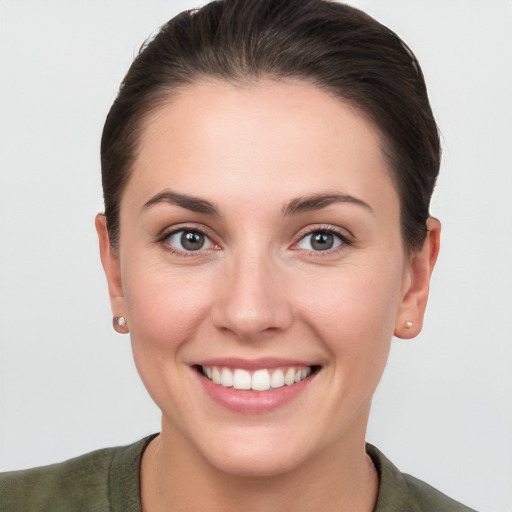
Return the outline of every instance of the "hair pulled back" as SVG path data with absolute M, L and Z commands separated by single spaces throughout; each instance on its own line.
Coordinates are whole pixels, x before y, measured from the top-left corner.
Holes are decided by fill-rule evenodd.
M 107 223 L 111 244 L 115 249 L 119 242 L 119 214 L 121 198 L 136 157 L 144 121 L 150 113 L 169 100 L 178 89 L 208 79 L 222 80 L 234 83 L 251 83 L 263 78 L 304 80 L 325 90 L 350 103 L 372 122 L 382 137 L 382 149 L 388 161 L 401 204 L 401 225 L 405 247 L 409 250 L 419 249 L 424 242 L 430 201 L 440 164 L 440 145 L 437 127 L 430 107 L 422 71 L 413 53 L 395 33 L 361 11 L 347 5 L 321 0 L 222 0 L 209 3 L 200 9 L 182 12 L 163 26 L 153 39 L 143 45 L 125 77 L 105 122 L 101 144 L 102 179 Z

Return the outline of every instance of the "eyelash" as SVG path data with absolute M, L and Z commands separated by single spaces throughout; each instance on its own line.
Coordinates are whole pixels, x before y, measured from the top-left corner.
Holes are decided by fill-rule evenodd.
M 339 245 L 333 248 L 321 251 L 309 250 L 303 250 L 314 257 L 321 257 L 330 256 L 339 252 L 353 245 L 353 239 L 339 229 L 334 227 L 331 225 L 320 225 L 312 228 L 308 228 L 298 234 L 298 241 L 293 244 L 295 247 L 309 236 L 316 234 L 329 234 L 333 235 L 339 239 L 340 243 Z
M 174 254 L 176 254 L 182 257 L 196 257 L 209 249 L 218 250 L 219 247 L 207 230 L 201 228 L 196 226 L 191 226 L 183 225 L 164 232 L 157 240 L 157 242 L 163 245 L 164 249 Z M 207 249 L 201 249 L 194 251 L 181 250 L 168 243 L 169 238 L 181 232 L 188 233 L 196 233 L 202 235 L 212 243 L 212 247 Z
M 184 225 L 172 229 L 163 233 L 157 240 L 158 243 L 162 244 L 167 251 L 185 257 L 197 256 L 209 249 L 217 250 L 220 248 L 208 231 L 196 226 L 190 226 Z M 353 244 L 353 240 L 339 229 L 329 225 L 320 225 L 313 228 L 309 228 L 299 233 L 297 241 L 293 243 L 292 248 L 298 245 L 308 237 L 317 234 L 330 234 L 338 238 L 340 242 L 339 245 L 333 248 L 324 250 L 309 250 L 303 249 L 303 251 L 316 257 L 322 257 L 340 252 Z M 199 249 L 195 251 L 180 250 L 168 243 L 169 238 L 181 232 L 199 233 L 209 240 L 213 247 L 205 249 Z

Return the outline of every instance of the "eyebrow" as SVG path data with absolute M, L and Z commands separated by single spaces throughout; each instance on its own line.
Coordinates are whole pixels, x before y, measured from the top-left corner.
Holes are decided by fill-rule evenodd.
M 333 193 L 321 193 L 294 199 L 287 204 L 283 209 L 283 216 L 293 215 L 322 209 L 334 203 L 349 203 L 361 206 L 373 213 L 374 212 L 371 206 L 362 200 L 350 195 Z
M 282 214 L 284 216 L 294 215 L 322 209 L 334 203 L 349 203 L 361 206 L 367 209 L 373 213 L 373 210 L 369 204 L 357 198 L 350 195 L 333 193 L 321 193 L 295 198 L 283 207 Z M 178 206 L 198 213 L 202 213 L 222 217 L 219 208 L 209 201 L 197 197 L 179 193 L 168 190 L 164 190 L 154 196 L 143 205 L 142 209 L 147 209 L 157 204 L 166 203 Z
M 218 216 L 221 216 L 220 210 L 212 203 L 206 200 L 192 196 L 175 192 L 169 190 L 165 190 L 153 196 L 153 197 L 143 205 L 142 209 L 146 209 L 161 203 L 166 203 L 179 206 L 180 207 L 195 212 Z

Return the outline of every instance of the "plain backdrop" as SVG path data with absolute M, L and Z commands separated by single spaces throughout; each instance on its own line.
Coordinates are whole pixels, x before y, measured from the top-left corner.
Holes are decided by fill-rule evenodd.
M 104 119 L 123 76 L 143 40 L 179 10 L 196 6 L 198 2 L 154 0 L 0 0 L 0 469 L 11 470 L 60 461 L 100 447 L 130 443 L 159 429 L 159 412 L 145 392 L 132 362 L 128 338 L 113 333 L 106 285 L 97 250 L 94 215 L 102 209 L 98 144 Z M 368 436 L 400 469 L 423 479 L 462 502 L 485 512 L 512 511 L 512 4 L 510 0 L 363 0 L 351 2 L 391 27 L 413 48 L 423 67 L 443 141 L 444 158 L 431 212 L 443 221 L 442 253 L 434 276 L 424 332 L 413 341 L 394 340 L 384 379 L 376 392 Z

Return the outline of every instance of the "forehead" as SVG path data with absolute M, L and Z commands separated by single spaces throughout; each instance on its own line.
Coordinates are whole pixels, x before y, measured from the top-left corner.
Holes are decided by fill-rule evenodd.
M 398 202 L 381 148 L 381 139 L 374 127 L 348 103 L 312 85 L 301 82 L 277 82 L 268 80 L 249 85 L 236 85 L 220 82 L 205 82 L 184 88 L 148 116 L 143 130 L 138 154 L 128 188 L 143 200 L 165 188 L 171 188 L 221 201 L 234 196 L 245 196 L 248 201 L 262 194 L 267 198 L 285 201 L 290 197 L 321 191 L 332 190 L 379 200 L 385 199 Z

